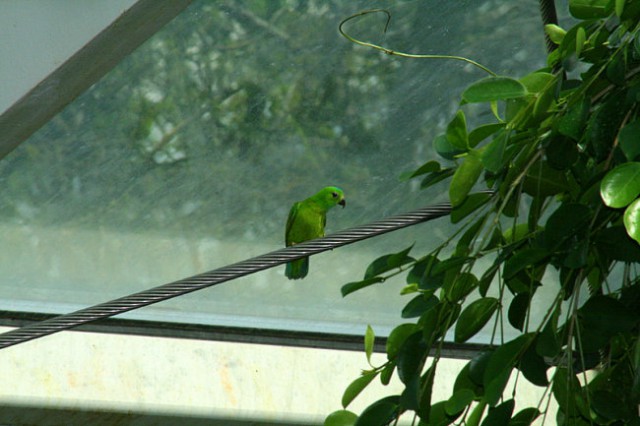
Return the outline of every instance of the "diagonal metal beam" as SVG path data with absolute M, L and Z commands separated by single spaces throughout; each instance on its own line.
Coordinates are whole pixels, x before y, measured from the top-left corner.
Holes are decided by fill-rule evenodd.
M 0 116 L 0 159 L 3 158 L 103 76 L 128 55 L 132 52 L 188 6 L 193 0 L 140 0 L 46 78 L 15 103 Z

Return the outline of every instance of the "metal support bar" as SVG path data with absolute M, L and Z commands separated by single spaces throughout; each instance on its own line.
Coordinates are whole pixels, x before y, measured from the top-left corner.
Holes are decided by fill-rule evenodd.
M 335 233 L 328 236 L 281 249 L 207 272 L 87 308 L 0 334 L 0 349 L 48 335 L 94 321 L 110 317 L 225 282 L 237 278 L 280 265 L 287 262 L 305 257 L 423 222 L 450 214 L 451 206 L 448 202 L 392 217 L 366 225 L 356 227 Z
M 8 109 L 0 115 L 0 159 L 3 158 L 103 76 L 117 64 L 191 4 L 192 0 L 139 0 L 92 40 Z
M 78 326 L 77 330 L 86 332 L 153 337 L 253 344 L 303 348 L 324 349 L 363 352 L 364 336 L 360 334 L 347 334 L 278 329 L 271 329 L 247 327 L 236 327 L 189 323 L 165 322 L 134 319 L 108 318 Z M 440 355 L 445 358 L 462 359 L 472 359 L 489 346 L 485 344 L 463 343 L 462 344 L 445 341 L 440 349 Z M 0 311 L 0 326 L 22 327 L 53 318 L 54 314 L 22 312 Z M 387 337 L 376 336 L 373 348 L 374 352 L 386 354 Z

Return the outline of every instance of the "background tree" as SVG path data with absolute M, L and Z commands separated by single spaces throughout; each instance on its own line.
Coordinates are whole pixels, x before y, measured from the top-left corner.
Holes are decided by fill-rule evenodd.
M 406 159 L 432 152 L 425 141 L 439 124 L 444 124 L 452 107 L 448 85 L 441 84 L 443 76 L 438 70 L 426 71 L 420 64 L 401 63 L 386 55 L 354 55 L 360 47 L 341 42 L 334 24 L 360 6 L 350 2 L 320 1 L 197 1 L 69 106 L 0 165 L 0 179 L 6 183 L 0 205 L 0 215 L 11 220 L 40 223 L 70 223 L 132 229 L 147 228 L 185 231 L 183 224 L 188 219 L 188 233 L 237 236 L 246 232 L 258 210 L 272 211 L 274 216 L 246 234 L 264 237 L 280 231 L 293 194 L 302 196 L 327 183 L 346 183 L 366 196 L 350 197 L 350 207 L 362 211 L 369 199 L 385 198 L 387 209 L 396 205 L 388 198 L 397 185 L 397 170 L 413 167 Z M 534 23 L 519 12 L 526 6 L 465 0 L 452 7 L 445 0 L 429 5 L 429 13 L 419 1 L 397 5 L 402 14 L 387 35 L 380 36 L 381 19 L 375 16 L 355 24 L 354 32 L 399 43 L 406 49 L 440 48 L 494 58 L 505 49 L 519 53 L 501 65 L 500 70 L 513 70 L 537 57 L 519 32 L 506 43 L 503 35 L 486 30 L 490 23 L 511 16 L 510 25 L 534 31 Z M 447 68 L 447 78 L 462 86 L 474 78 L 467 68 L 456 64 Z M 353 224 L 378 218 L 390 212 L 376 210 L 368 217 L 355 218 Z M 269 192 L 259 185 L 264 170 L 269 170 Z M 389 162 L 388 170 L 378 166 L 380 152 Z M 418 33 L 429 34 L 421 43 L 410 36 Z M 448 31 L 454 26 L 464 27 L 469 33 Z M 429 27 L 440 21 L 442 29 Z

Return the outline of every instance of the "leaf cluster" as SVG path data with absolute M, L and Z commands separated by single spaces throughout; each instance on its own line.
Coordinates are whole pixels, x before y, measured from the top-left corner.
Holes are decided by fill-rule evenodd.
M 462 93 L 461 107 L 432 145 L 443 161 L 429 160 L 408 177 L 421 180 L 423 189 L 448 178 L 452 222 L 460 225 L 450 239 L 432 252 L 418 257 L 409 256 L 410 248 L 376 259 L 368 268 L 363 280 L 343 286 L 343 295 L 386 282 L 390 276 L 406 274 L 406 285 L 400 293 L 413 296 L 400 314 L 406 321 L 391 331 L 386 344 L 387 361 L 382 366 L 373 366 L 347 388 L 342 401 L 344 408 L 328 417 L 325 425 L 394 425 L 402 415 L 413 415 L 416 424 L 529 425 L 538 417 L 551 415 L 547 397 L 536 406 L 514 412 L 518 388 L 507 391 L 510 377 L 521 377 L 551 395 L 559 405 L 554 423 L 561 425 L 598 425 L 639 424 L 640 384 L 640 279 L 637 266 L 640 256 L 640 2 L 620 0 L 570 0 L 570 13 L 580 21 L 567 31 L 553 24 L 545 29 L 558 48 L 548 55 L 548 66 L 518 79 L 494 75 L 475 82 Z M 449 400 L 432 401 L 433 386 L 443 344 L 453 331 L 454 342 L 467 342 L 484 329 L 490 329 L 490 345 L 459 372 Z M 385 386 L 396 373 L 405 390 L 374 402 L 358 416 L 345 409 L 377 376 Z M 468 104 L 486 105 L 495 120 L 469 130 L 464 110 Z M 373 329 L 367 328 L 365 350 L 369 360 L 373 346 Z M 505 326 L 516 331 L 514 339 L 506 340 Z M 541 288 L 554 297 L 540 298 Z

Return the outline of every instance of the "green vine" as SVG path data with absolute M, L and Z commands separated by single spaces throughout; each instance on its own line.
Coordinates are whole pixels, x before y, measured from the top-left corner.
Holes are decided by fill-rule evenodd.
M 391 15 L 389 11 L 384 9 L 373 9 L 359 12 L 346 18 L 340 23 L 338 28 L 341 35 L 353 43 L 366 47 L 372 48 L 383 52 L 389 55 L 393 55 L 406 58 L 421 59 L 449 59 L 463 61 L 481 69 L 492 76 L 496 76 L 495 73 L 486 67 L 474 61 L 464 57 L 449 55 L 419 54 L 413 54 L 395 51 L 372 43 L 359 40 L 346 33 L 343 28 L 344 24 L 353 19 L 361 17 L 368 14 L 377 13 L 382 13 L 386 15 L 387 19 L 384 27 L 383 32 L 386 33 L 391 19 Z

